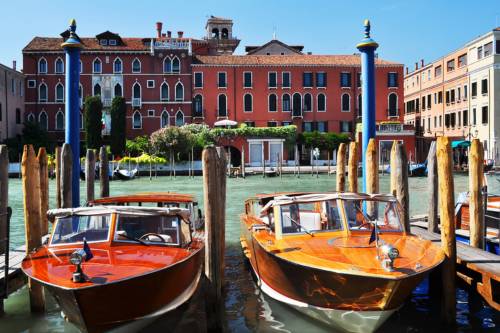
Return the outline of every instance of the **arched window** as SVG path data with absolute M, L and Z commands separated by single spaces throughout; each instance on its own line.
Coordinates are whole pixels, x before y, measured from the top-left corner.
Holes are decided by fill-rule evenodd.
M 307 93 L 304 96 L 304 103 L 303 110 L 306 111 L 312 111 L 312 98 L 311 94 Z
M 184 99 L 184 88 L 181 82 L 177 82 L 176 86 L 175 87 L 175 100 L 178 101 L 183 101 Z
M 135 73 L 140 73 L 141 71 L 141 61 L 140 63 L 139 59 L 135 58 L 132 63 L 132 72 Z
M 123 92 L 122 87 L 120 83 L 116 83 L 114 89 L 114 96 L 117 97 L 117 96 L 121 97 L 123 96 Z
M 343 94 L 341 98 L 341 111 L 344 112 L 349 112 L 350 110 L 350 95 L 346 93 L 347 94 Z
M 227 28 L 223 28 L 221 31 L 221 38 L 224 39 L 228 39 L 229 37 L 229 33 Z
M 182 111 L 180 110 L 178 110 L 175 116 L 175 125 L 179 127 L 184 125 L 184 115 Z
M 395 93 L 390 93 L 388 97 L 388 116 L 391 117 L 397 117 L 398 115 L 398 111 L 397 107 L 398 105 L 398 101 L 397 94 Z
M 46 130 L 48 130 L 48 117 L 46 112 L 44 111 L 42 111 L 39 115 L 38 119 L 40 128 Z M 30 116 L 33 116 L 34 119 L 33 113 L 32 115 L 31 113 Z M 29 116 L 28 119 L 29 121 Z
M 168 73 L 172 72 L 172 65 L 170 57 L 166 57 L 163 61 L 163 71 L 164 73 Z
M 38 73 L 42 74 L 46 74 L 47 72 L 47 62 L 45 58 L 40 58 L 38 62 Z
M 227 117 L 227 98 L 225 94 L 220 94 L 218 97 L 218 117 Z
M 55 62 L 55 73 L 59 74 L 64 73 L 64 63 L 62 59 L 61 58 L 57 58 Z
M 47 102 L 48 98 L 47 93 L 48 95 L 47 89 L 47 85 L 45 83 L 41 83 L 39 87 L 39 102 Z
M 294 117 L 302 117 L 302 96 L 298 93 L 294 93 L 292 99 L 292 110 L 293 114 L 291 115 Z
M 194 116 L 197 117 L 203 117 L 203 99 L 202 95 L 199 95 L 199 94 L 194 97 L 193 106 Z
M 94 85 L 93 92 L 93 96 L 96 96 L 101 95 L 101 87 L 99 83 L 97 83 Z
M 56 84 L 55 93 L 55 101 L 59 103 L 65 102 L 64 101 L 64 86 L 60 82 Z
M 219 30 L 217 28 L 213 28 L 212 31 L 212 38 L 219 39 Z
M 161 128 L 168 127 L 169 125 L 169 115 L 167 111 L 165 110 L 164 109 L 161 115 Z
M 169 87 L 167 83 L 168 82 L 163 82 L 161 86 L 160 87 L 160 97 L 161 101 L 168 101 L 169 99 Z
M 172 72 L 176 73 L 180 73 L 180 60 L 176 57 L 174 57 L 172 61 Z
M 318 112 L 322 112 L 326 111 L 326 98 L 325 94 L 320 93 L 317 97 L 317 110 Z
M 140 84 L 136 82 L 133 86 L 133 98 L 136 99 L 141 99 L 141 88 Z
M 122 62 L 120 58 L 116 58 L 114 61 L 113 68 L 113 72 L 116 73 L 122 73 Z
M 93 73 L 101 73 L 102 71 L 102 63 L 99 58 L 95 58 L 93 62 Z
M 83 105 L 83 87 L 81 83 L 80 82 L 78 91 L 79 99 L 79 104 L 81 108 Z
M 133 129 L 138 129 L 142 128 L 142 117 L 140 112 L 136 110 L 133 115 Z
M 253 99 L 252 95 L 247 93 L 247 94 L 244 95 L 244 112 L 252 112 L 253 110 Z
M 283 94 L 282 99 L 282 110 L 283 112 L 287 112 L 291 111 L 290 95 L 288 94 Z
M 277 110 L 277 99 L 276 94 L 270 94 L 268 98 L 268 111 L 271 112 L 276 112 Z
M 33 113 L 29 113 L 31 114 L 28 114 L 27 119 L 28 122 L 33 122 L 35 121 L 35 117 Z
M 358 103 L 357 101 L 358 105 L 358 118 L 361 118 L 362 116 L 362 96 L 360 93 L 358 96 Z
M 64 130 L 64 113 L 60 110 L 56 113 L 55 124 L 55 129 L 58 130 Z

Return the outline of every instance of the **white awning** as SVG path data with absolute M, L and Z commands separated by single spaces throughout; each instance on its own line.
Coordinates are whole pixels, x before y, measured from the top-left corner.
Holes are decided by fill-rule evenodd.
M 223 119 L 225 120 L 220 120 L 214 123 L 214 126 L 236 126 L 238 123 L 235 121 L 227 119 Z

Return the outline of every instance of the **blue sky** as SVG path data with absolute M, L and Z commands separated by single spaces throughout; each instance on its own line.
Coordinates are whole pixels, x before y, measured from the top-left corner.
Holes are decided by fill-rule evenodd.
M 14 58 L 22 65 L 21 49 L 35 36 L 56 36 L 66 28 L 71 17 L 77 19 L 78 33 L 82 36 L 93 36 L 107 29 L 129 37 L 149 37 L 155 35 L 155 22 L 164 21 L 164 30 L 184 31 L 186 36 L 203 37 L 205 21 L 210 14 L 234 19 L 233 33 L 242 40 L 236 53 L 244 53 L 244 45 L 259 45 L 271 40 L 275 28 L 277 38 L 286 43 L 305 45 L 305 50 L 318 54 L 350 54 L 356 52 L 355 44 L 363 37 L 362 21 L 368 17 L 372 23 L 372 37 L 380 44 L 379 57 L 400 62 L 413 67 L 414 62 L 422 58 L 427 62 L 437 58 L 457 48 L 469 40 L 490 30 L 500 23 L 500 7 L 497 0 L 463 1 L 438 1 L 380 0 L 365 1 L 309 0 L 305 1 L 287 0 L 257 0 L 185 1 L 159 0 L 155 1 L 105 0 L 68 1 L 52 0 L 48 1 L 20 0 L 2 3 L 2 18 L 0 22 L 0 63 L 11 65 Z M 470 4 L 478 4 L 476 9 Z

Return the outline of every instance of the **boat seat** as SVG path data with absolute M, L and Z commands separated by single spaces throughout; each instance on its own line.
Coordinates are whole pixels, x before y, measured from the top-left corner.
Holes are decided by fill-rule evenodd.
M 158 237 L 159 236 L 154 235 L 150 235 L 146 238 L 145 239 L 146 241 L 155 242 L 163 242 L 164 239 L 165 243 L 172 243 L 172 238 L 170 235 L 166 234 L 159 234 L 163 239 L 163 240 Z
M 301 212 L 300 215 L 300 224 L 306 229 L 312 231 L 310 230 L 318 231 L 316 230 L 321 230 L 321 218 L 320 213 L 314 212 Z

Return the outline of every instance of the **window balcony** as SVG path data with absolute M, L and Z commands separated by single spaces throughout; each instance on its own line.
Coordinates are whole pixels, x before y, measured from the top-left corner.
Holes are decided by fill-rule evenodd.
M 132 98 L 132 106 L 135 107 L 141 107 L 142 103 L 141 98 Z

